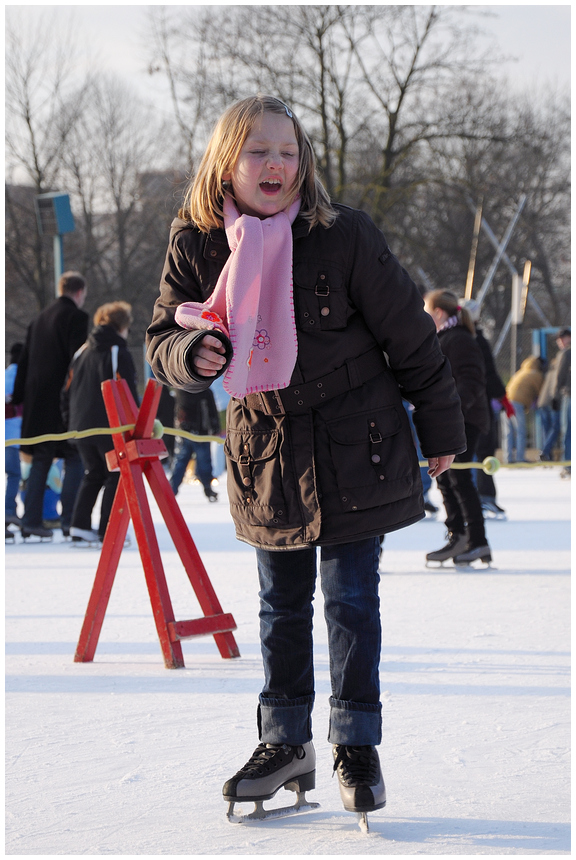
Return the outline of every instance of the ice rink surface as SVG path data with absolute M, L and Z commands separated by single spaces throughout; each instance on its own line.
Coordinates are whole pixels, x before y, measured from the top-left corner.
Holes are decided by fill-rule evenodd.
M 224 611 L 235 615 L 240 659 L 222 660 L 211 636 L 183 642 L 186 668 L 168 671 L 163 664 L 136 542 L 123 551 L 94 662 L 72 662 L 99 556 L 98 550 L 72 548 L 56 531 L 53 543 L 6 545 L 6 758 L 6 855 L 447 855 L 570 854 L 570 666 L 570 482 L 560 480 L 558 468 L 527 470 L 501 470 L 496 477 L 499 503 L 509 515 L 506 522 L 487 522 L 495 569 L 460 572 L 451 566 L 431 571 L 424 566 L 424 554 L 444 544 L 444 524 L 428 520 L 387 536 L 382 564 L 381 593 L 383 640 L 381 669 L 384 739 L 379 750 L 388 791 L 388 807 L 369 816 L 371 834 L 361 834 L 354 815 L 342 809 L 327 740 L 329 683 L 327 644 L 319 592 L 315 605 L 317 789 L 308 795 L 321 809 L 280 820 L 239 825 L 227 822 L 221 786 L 245 762 L 257 743 L 255 716 L 262 675 L 258 638 L 258 590 L 253 549 L 236 541 L 222 484 L 218 504 L 208 504 L 198 485 L 184 485 L 177 497 Z M 196 618 L 202 614 L 154 502 L 152 506 L 176 619 Z M 268 807 L 290 804 L 295 796 L 281 790 Z

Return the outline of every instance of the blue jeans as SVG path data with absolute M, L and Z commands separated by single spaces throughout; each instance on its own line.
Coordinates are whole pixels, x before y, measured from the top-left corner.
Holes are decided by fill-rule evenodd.
M 17 512 L 17 497 L 19 490 L 21 475 L 19 451 L 18 446 L 10 446 L 5 448 L 5 466 L 6 480 L 5 503 L 5 516 L 14 516 Z
M 541 455 L 547 458 L 551 458 L 553 449 L 557 441 L 560 431 L 560 411 L 555 411 L 548 407 L 540 407 L 539 412 L 542 427 L 543 441 Z
M 26 493 L 24 507 L 23 525 L 31 528 L 43 525 L 43 505 L 46 482 L 53 459 L 57 457 L 63 456 L 65 461 L 64 476 L 60 498 L 62 512 L 61 517 L 61 524 L 63 528 L 69 528 L 71 523 L 73 509 L 76 497 L 83 475 L 82 463 L 79 455 L 72 445 L 68 445 L 63 449 L 59 449 L 56 442 L 45 442 L 34 445 L 32 463 L 26 486 Z
M 320 572 L 328 636 L 331 685 L 329 743 L 350 745 L 378 745 L 381 741 L 381 714 L 379 672 L 381 641 L 378 568 L 380 544 L 377 537 L 350 543 L 320 548 Z M 300 550 L 282 551 L 256 550 L 260 584 L 260 634 L 265 680 L 259 699 L 258 718 L 259 735 L 262 743 L 304 744 L 312 739 L 311 717 L 315 695 L 313 661 L 313 597 L 315 588 L 317 556 L 315 547 Z
M 174 456 L 174 463 L 170 480 L 172 491 L 176 494 L 185 474 L 188 463 L 193 455 L 196 454 L 196 475 L 206 491 L 210 489 L 213 478 L 210 446 L 210 442 L 196 442 L 180 437 L 176 437 Z
M 508 462 L 520 462 L 525 460 L 526 436 L 526 420 L 524 405 L 516 401 L 511 401 L 516 413 L 515 417 L 516 423 L 512 420 L 509 420 L 508 427 L 507 450 L 508 448 Z
M 562 403 L 562 421 L 564 428 L 564 447 L 563 456 L 564 460 L 571 460 L 571 396 L 564 396 Z
M 410 405 L 407 401 L 403 400 L 402 402 L 408 417 L 416 450 L 417 456 L 420 463 L 424 460 L 416 430 L 412 414 L 412 409 Z M 426 496 L 430 489 L 433 481 L 428 473 L 428 466 L 421 467 L 420 466 L 420 472 L 423 489 L 423 494 Z

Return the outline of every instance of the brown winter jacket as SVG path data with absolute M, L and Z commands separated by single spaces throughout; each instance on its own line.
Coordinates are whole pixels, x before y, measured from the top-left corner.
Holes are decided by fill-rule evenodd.
M 519 370 L 511 377 L 506 388 L 506 393 L 509 400 L 521 403 L 527 410 L 535 405 L 544 381 L 544 375 L 542 371 L 542 363 L 540 358 L 536 356 L 530 356 L 523 361 Z
M 425 312 L 418 290 L 388 248 L 385 238 L 365 213 L 338 205 L 338 218 L 329 229 L 317 226 L 311 230 L 301 217 L 293 223 L 294 306 L 298 338 L 298 357 L 289 388 L 229 402 L 227 417 L 228 492 L 238 538 L 250 544 L 273 549 L 296 549 L 304 546 L 337 544 L 386 533 L 420 520 L 424 516 L 421 484 L 417 458 L 401 397 L 415 404 L 414 419 L 425 458 L 464 451 L 466 444 L 460 405 L 448 364 L 442 354 L 431 318 Z M 204 234 L 192 224 L 177 219 L 173 222 L 160 291 L 147 335 L 147 357 L 157 380 L 190 391 L 206 389 L 212 381 L 194 375 L 190 359 L 191 346 L 205 333 L 185 331 L 174 322 L 175 308 L 184 301 L 204 301 L 211 293 L 230 251 L 223 229 Z

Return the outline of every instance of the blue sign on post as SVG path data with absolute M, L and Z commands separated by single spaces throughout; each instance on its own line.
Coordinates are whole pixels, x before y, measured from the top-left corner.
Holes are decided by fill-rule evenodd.
M 70 205 L 70 199 L 68 194 L 57 192 L 49 192 L 37 196 L 35 201 L 38 226 L 40 235 L 53 235 L 54 251 L 55 290 L 58 296 L 58 283 L 64 269 L 63 248 L 62 234 L 74 231 L 75 227 L 74 219 Z

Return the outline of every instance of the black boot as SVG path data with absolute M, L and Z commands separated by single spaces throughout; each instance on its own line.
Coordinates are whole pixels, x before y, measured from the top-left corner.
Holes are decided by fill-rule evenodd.
M 226 800 L 235 802 L 248 801 L 260 801 L 272 798 L 279 789 L 287 783 L 298 782 L 300 791 L 312 790 L 315 786 L 315 753 L 312 741 L 300 746 L 292 746 L 285 744 L 259 744 L 247 763 L 223 786 L 223 795 Z
M 467 549 L 468 543 L 466 535 L 452 532 L 447 533 L 448 540 L 447 544 L 439 550 L 431 552 L 426 555 L 426 561 L 429 562 L 433 561 L 442 563 L 442 562 L 453 558 Z
M 490 548 L 486 540 L 479 542 L 471 542 L 467 545 L 466 550 L 454 557 L 454 564 L 458 566 L 466 566 L 479 559 L 488 566 L 492 560 Z
M 383 808 L 386 804 L 386 793 L 377 750 L 372 746 L 357 746 L 333 745 L 334 769 L 338 775 L 341 797 L 345 810 L 352 812 L 364 813 Z

